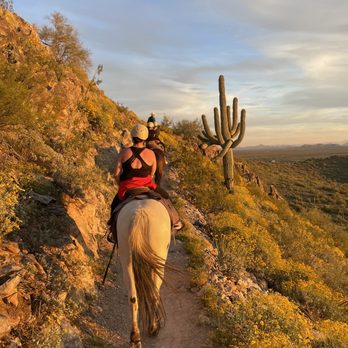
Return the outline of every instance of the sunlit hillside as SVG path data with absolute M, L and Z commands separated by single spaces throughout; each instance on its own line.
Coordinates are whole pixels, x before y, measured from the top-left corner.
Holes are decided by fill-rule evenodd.
M 276 201 L 254 184 L 240 177 L 234 195 L 227 194 L 226 190 L 222 185 L 223 179 L 220 168 L 185 144 L 177 144 L 182 155 L 176 155 L 176 166 L 180 179 L 177 189 L 204 212 L 207 222 L 206 230 L 214 247 L 219 251 L 217 259 L 226 278 L 222 281 L 237 292 L 244 286 L 239 280 L 248 277 L 260 285 L 240 295 L 236 302 L 233 290 L 229 298 L 221 297 L 221 290 L 211 285 L 215 283 L 205 261 L 204 252 L 206 245 L 187 231 L 188 247 L 192 254 L 192 266 L 195 276 L 194 280 L 202 289 L 202 297 L 213 314 L 215 327 L 214 341 L 216 346 L 251 347 L 341 347 L 347 346 L 347 324 L 348 276 L 347 272 L 348 234 L 345 226 L 334 224 L 331 219 L 313 206 L 299 214 L 290 207 L 286 200 Z M 288 180 L 288 189 L 294 188 L 294 180 Z M 313 168 L 307 167 L 308 172 L 301 173 L 309 177 Z
M 3 346 L 69 347 L 69 342 L 82 342 L 82 334 L 77 328 L 83 311 L 93 306 L 97 295 L 96 281 L 104 269 L 100 262 L 105 252 L 105 235 L 110 203 L 116 189 L 111 173 L 114 161 L 120 148 L 121 128 L 130 128 L 138 119 L 133 112 L 109 99 L 98 86 L 101 68 L 90 79 L 85 67 L 74 60 L 59 61 L 50 47 L 43 44 L 35 28 L 11 12 L 0 8 L 0 236 L 1 240 L 0 253 L 1 288 L 0 295 L 0 341 Z M 222 168 L 201 154 L 190 140 L 190 136 L 177 127 L 174 134 L 171 128 L 162 127 L 162 139 L 166 145 L 169 163 L 167 183 L 175 192 L 175 202 L 187 225 L 178 237 L 183 241 L 190 256 L 189 268 L 192 273 L 192 287 L 207 308 L 208 316 L 203 324 L 209 329 L 213 347 L 348 347 L 348 264 L 348 235 L 344 226 L 337 224 L 319 210 L 315 202 L 299 212 L 292 208 L 294 202 L 284 194 L 285 200 L 275 200 L 253 183 L 249 183 L 241 174 L 237 175 L 234 194 L 229 194 L 223 184 Z M 335 188 L 332 177 L 326 183 L 324 173 L 311 163 L 300 168 L 302 177 L 307 177 L 312 170 L 320 174 L 320 184 Z M 278 171 L 271 174 L 260 165 L 249 163 L 266 174 L 264 180 L 277 180 Z M 290 176 L 286 183 L 290 192 L 296 192 L 297 186 Z M 189 219 L 190 211 L 199 212 L 202 219 L 193 222 Z M 336 203 L 333 199 L 329 205 L 334 209 Z M 347 199 L 345 192 L 338 198 Z M 184 130 L 190 129 L 188 121 Z
M 264 180 L 266 185 L 274 184 L 278 189 L 281 195 L 286 198 L 292 207 L 298 211 L 303 211 L 316 208 L 327 214 L 335 221 L 344 226 L 348 226 L 348 156 L 332 156 L 324 158 L 309 158 L 299 161 L 284 160 L 280 161 L 275 160 L 271 161 L 246 161 L 247 165 L 251 171 L 257 175 L 261 175 Z

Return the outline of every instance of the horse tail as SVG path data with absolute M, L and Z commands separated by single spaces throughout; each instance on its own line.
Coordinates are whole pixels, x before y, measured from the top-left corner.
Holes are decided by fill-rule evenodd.
M 162 320 L 165 322 L 165 311 L 154 277 L 155 274 L 164 281 L 164 272 L 165 260 L 155 254 L 149 243 L 149 219 L 147 213 L 142 209 L 136 211 L 131 227 L 129 243 L 132 254 L 132 263 L 138 301 L 140 311 L 140 315 L 144 328 L 147 328 L 148 333 L 151 334 L 151 325 Z

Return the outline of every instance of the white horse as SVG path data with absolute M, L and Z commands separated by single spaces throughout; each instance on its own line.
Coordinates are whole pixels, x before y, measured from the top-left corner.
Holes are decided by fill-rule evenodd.
M 160 328 L 160 322 L 165 320 L 165 311 L 161 300 L 159 290 L 164 278 L 164 267 L 167 257 L 170 242 L 171 224 L 169 215 L 165 207 L 158 201 L 151 199 L 145 199 L 143 200 L 133 200 L 123 207 L 119 213 L 117 225 L 118 237 L 119 254 L 123 272 L 124 283 L 128 290 L 130 304 L 132 316 L 132 329 L 130 337 L 131 347 L 141 347 L 141 339 L 138 321 L 138 311 L 140 308 L 140 316 L 144 327 L 150 336 L 156 335 Z

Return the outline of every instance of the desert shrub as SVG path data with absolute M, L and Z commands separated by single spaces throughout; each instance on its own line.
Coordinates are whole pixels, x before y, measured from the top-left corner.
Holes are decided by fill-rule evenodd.
M 16 208 L 19 201 L 19 194 L 21 189 L 15 179 L 14 174 L 6 170 L 1 170 L 0 173 L 0 231 L 0 238 L 18 228 L 20 221 L 17 215 Z
M 225 211 L 214 215 L 211 219 L 211 227 L 219 242 L 221 261 L 225 268 L 238 275 L 241 271 L 246 270 L 251 271 L 261 277 L 272 274 L 274 269 L 281 266 L 283 262 L 280 248 L 264 227 L 254 221 L 242 218 L 240 214 Z
M 174 122 L 173 119 L 166 115 L 164 115 L 162 121 L 160 125 L 161 129 L 162 130 L 167 133 L 169 134 L 173 134 L 173 126 Z
M 3 9 L 7 10 L 13 11 L 13 0 L 0 0 L 0 7 L 5 8 Z
M 302 347 L 310 347 L 310 340 L 312 337 L 311 328 L 311 324 L 304 316 L 300 314 L 298 307 L 280 294 L 272 293 L 267 294 L 258 292 L 252 292 L 245 301 L 238 301 L 230 306 L 229 312 L 223 321 L 221 320 L 214 337 L 215 344 L 219 346 L 228 347 L 289 347 L 293 346 Z
M 79 104 L 78 109 L 81 112 L 86 115 L 88 121 L 91 127 L 92 131 L 99 132 L 108 132 L 112 130 L 113 126 L 113 121 L 111 111 L 108 105 L 104 104 L 99 105 L 89 100 Z
M 99 189 L 102 179 L 102 174 L 100 169 L 96 168 L 88 168 L 84 162 L 86 157 L 81 156 L 81 149 L 72 148 L 70 153 L 61 154 L 55 151 L 45 143 L 42 137 L 36 132 L 23 129 L 21 132 L 15 133 L 16 137 L 7 132 L 8 140 L 13 147 L 27 162 L 35 164 L 39 168 L 42 174 L 50 176 L 61 190 L 73 196 L 83 196 L 83 191 L 93 188 Z
M 178 148 L 172 157 L 172 162 L 178 170 L 180 174 L 180 188 L 188 194 L 190 194 L 195 203 L 198 207 L 212 211 L 220 211 L 228 208 L 228 204 L 232 202 L 225 199 L 228 193 L 227 189 L 221 184 L 224 180 L 220 168 L 209 160 L 193 150 L 190 146 L 184 146 Z
M 316 226 L 320 226 L 326 233 L 330 235 L 334 242 L 334 245 L 341 249 L 344 253 L 347 258 L 348 254 L 348 237 L 347 230 L 342 226 L 334 223 L 330 217 L 318 209 L 308 209 L 302 213 L 303 215 Z
M 334 291 L 324 284 L 317 281 L 309 280 L 300 280 L 295 283 L 284 284 L 283 291 L 284 295 L 288 296 L 301 304 L 301 307 L 307 311 L 311 317 L 316 320 L 321 319 L 326 319 L 342 321 L 347 321 L 346 309 L 347 296 L 346 298 L 342 295 Z
M 179 121 L 173 124 L 172 129 L 174 133 L 174 134 L 182 136 L 184 139 L 190 142 L 194 142 L 198 140 L 197 136 L 201 133 L 202 129 L 202 125 L 200 119 L 196 119 L 192 121 L 186 120 Z
M 316 336 L 312 343 L 312 348 L 344 348 L 348 346 L 348 325 L 345 323 L 328 320 L 317 322 L 314 328 L 319 331 Z
M 288 215 L 283 219 L 276 221 L 271 221 L 269 230 L 273 237 L 279 244 L 286 258 L 290 258 L 294 260 L 311 266 L 314 271 L 324 280 L 326 284 L 335 289 L 347 293 L 348 289 L 348 283 L 347 260 L 341 249 L 336 246 L 336 242 L 332 237 L 330 232 L 325 229 L 327 225 L 314 225 L 307 220 L 300 216 L 292 215 Z
M 285 259 L 280 265 L 280 267 L 274 267 L 268 278 L 269 286 L 273 289 L 283 294 L 289 294 L 287 289 L 302 280 L 307 281 L 311 280 L 320 282 L 322 280 L 320 278 L 313 269 L 313 268 L 300 262 L 295 261 L 290 259 Z
M 33 115 L 29 107 L 30 103 L 29 102 L 30 96 L 28 88 L 18 81 L 18 73 L 14 70 L 9 69 L 8 65 L 3 62 L 1 57 L 0 60 L 0 126 L 21 124 L 28 125 L 32 124 L 33 120 Z
M 84 48 L 79 40 L 77 32 L 68 22 L 66 18 L 61 14 L 55 11 L 49 18 L 50 26 L 44 26 L 40 29 L 39 34 L 42 41 L 51 48 L 55 58 L 58 63 L 67 65 L 76 66 L 80 68 L 87 69 L 90 65 L 90 53 Z

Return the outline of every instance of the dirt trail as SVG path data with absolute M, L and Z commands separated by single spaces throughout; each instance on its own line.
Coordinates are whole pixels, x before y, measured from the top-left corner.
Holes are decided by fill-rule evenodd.
M 167 260 L 179 269 L 183 274 L 167 272 L 165 276 L 172 289 L 162 285 L 161 293 L 167 316 L 166 326 L 160 330 L 159 335 L 155 338 L 150 338 L 145 335 L 142 336 L 143 348 L 186 348 L 211 347 L 208 337 L 208 329 L 199 323 L 205 315 L 202 305 L 196 295 L 189 290 L 190 284 L 190 276 L 186 269 L 187 256 L 180 241 L 176 241 L 176 246 L 172 242 Z M 124 348 L 129 347 L 130 319 L 130 309 L 127 294 L 122 282 L 122 272 L 118 258 L 115 256 L 108 279 L 104 287 L 100 287 L 97 300 L 92 302 L 90 309 L 79 325 L 87 335 L 84 341 L 85 347 L 113 347 Z

